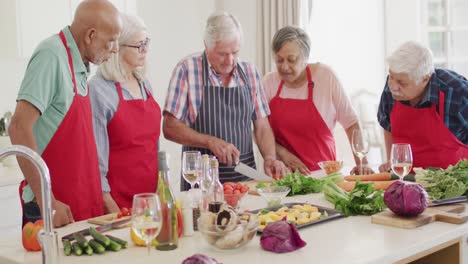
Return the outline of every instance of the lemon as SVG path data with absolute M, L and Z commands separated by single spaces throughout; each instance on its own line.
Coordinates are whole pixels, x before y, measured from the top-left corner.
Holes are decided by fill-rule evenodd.
M 131 239 L 134 243 L 135 245 L 140 246 L 146 246 L 146 242 L 137 236 L 135 232 L 134 232 L 132 228 L 130 228 L 130 235 Z M 152 246 L 156 246 L 157 244 L 157 243 L 156 239 L 153 239 L 151 245 Z

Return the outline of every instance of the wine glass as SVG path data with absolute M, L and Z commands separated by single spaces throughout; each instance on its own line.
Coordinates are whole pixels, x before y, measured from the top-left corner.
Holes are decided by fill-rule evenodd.
M 154 238 L 159 234 L 162 224 L 161 206 L 159 198 L 156 194 L 152 193 L 143 193 L 134 195 L 133 201 L 132 212 L 132 229 L 136 236 L 141 239 L 145 241 L 148 249 L 148 255 L 150 255 L 151 243 Z
M 192 190 L 193 188 L 194 190 L 194 184 L 198 182 L 200 177 L 201 163 L 201 153 L 198 151 L 185 151 L 183 152 L 182 161 L 182 171 L 183 177 L 190 185 Z
M 402 143 L 396 143 L 392 144 L 391 153 L 391 167 L 392 171 L 402 179 L 411 171 L 412 167 L 413 160 L 412 156 L 412 152 L 410 144 Z
M 367 154 L 369 150 L 369 135 L 367 131 L 357 128 L 353 130 L 352 135 L 352 149 L 354 154 L 358 157 L 360 162 L 359 166 L 360 174 L 361 175 L 363 174 L 362 161 L 363 159 Z

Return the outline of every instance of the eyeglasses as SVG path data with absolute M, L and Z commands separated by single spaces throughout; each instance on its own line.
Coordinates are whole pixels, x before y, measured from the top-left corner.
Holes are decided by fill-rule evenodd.
M 137 45 L 131 45 L 121 44 L 120 46 L 130 47 L 133 48 L 137 48 L 139 53 L 143 53 L 147 51 L 149 43 L 150 43 L 150 39 L 148 38 L 146 38 L 141 44 Z

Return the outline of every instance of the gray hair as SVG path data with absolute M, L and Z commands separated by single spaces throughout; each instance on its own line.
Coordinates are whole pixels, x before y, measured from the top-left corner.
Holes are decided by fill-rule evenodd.
M 281 48 L 288 42 L 291 41 L 296 42 L 299 46 L 304 59 L 307 61 L 309 57 L 310 51 L 310 39 L 307 34 L 304 30 L 298 27 L 294 26 L 285 26 L 277 31 L 274 36 L 272 42 L 272 50 L 274 54 L 278 53 Z
M 387 61 L 391 70 L 397 73 L 404 73 L 408 74 L 410 78 L 418 83 L 423 80 L 425 76 L 434 72 L 433 57 L 432 52 L 426 47 L 416 42 L 412 41 L 408 41 L 403 44 L 388 57 Z
M 125 80 L 127 74 L 124 70 L 121 63 L 120 52 L 116 53 L 112 53 L 110 58 L 99 66 L 98 71 L 102 74 L 105 79 L 113 81 L 117 81 L 121 82 Z M 123 26 L 120 36 L 118 40 L 119 45 L 122 44 L 128 44 L 136 34 L 146 30 L 146 27 L 142 19 L 136 16 L 125 14 L 121 14 Z M 145 80 L 146 66 L 136 69 L 135 69 L 133 73 L 138 80 L 143 81 Z
M 205 45 L 209 48 L 215 47 L 216 42 L 224 40 L 231 40 L 239 37 L 242 44 L 243 35 L 242 28 L 240 22 L 232 15 L 226 12 L 218 11 L 209 16 L 206 24 L 204 36 Z

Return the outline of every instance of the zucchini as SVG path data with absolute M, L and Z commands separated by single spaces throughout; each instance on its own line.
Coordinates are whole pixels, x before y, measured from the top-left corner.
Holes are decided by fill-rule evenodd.
M 108 249 L 112 251 L 119 251 L 122 247 L 121 245 L 113 240 L 108 239 L 110 240 L 110 243 L 108 247 L 105 248 Z
M 86 238 L 79 232 L 77 232 L 73 234 L 74 239 L 75 237 L 76 242 L 78 242 L 81 248 L 84 249 L 88 247 L 88 242 Z
M 64 248 L 64 253 L 66 256 L 70 256 L 72 252 L 72 249 L 70 241 L 67 239 L 66 239 L 62 240 L 62 241 Z
M 93 250 L 89 245 L 85 247 L 84 246 L 83 250 L 87 255 L 91 255 L 93 254 Z
M 92 239 L 88 241 L 89 245 L 93 250 L 95 253 L 100 254 L 104 253 L 106 251 L 105 247 L 96 240 L 94 239 Z
M 127 248 L 128 244 L 128 242 L 124 240 L 110 235 L 106 235 L 108 238 L 116 242 L 121 245 L 122 248 Z
M 89 230 L 90 233 L 92 237 L 107 248 L 110 245 L 111 241 L 108 237 L 105 236 L 101 233 L 97 231 L 94 227 L 90 227 Z
M 78 242 L 77 243 L 76 241 L 71 244 L 71 245 L 73 253 L 77 256 L 83 255 L 82 254 L 82 250 Z

